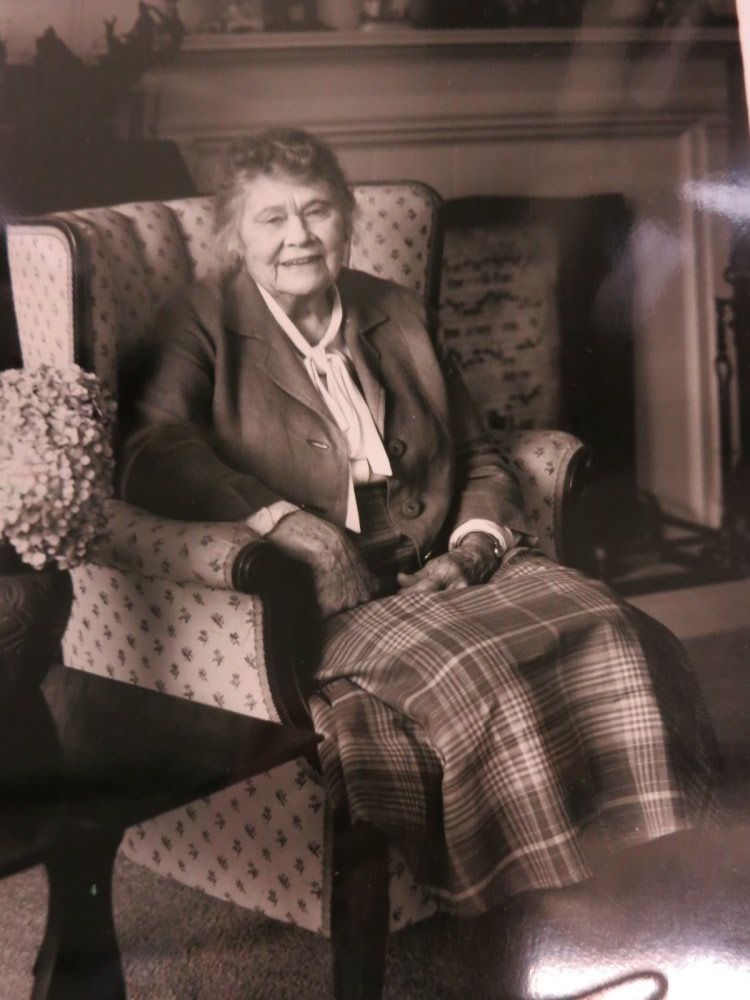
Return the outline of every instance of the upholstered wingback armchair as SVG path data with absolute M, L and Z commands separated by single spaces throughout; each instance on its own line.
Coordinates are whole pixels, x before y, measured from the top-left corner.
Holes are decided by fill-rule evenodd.
M 282 620 L 285 610 L 275 598 L 273 550 L 240 523 L 186 523 L 167 520 L 113 499 L 109 505 L 109 535 L 91 563 L 73 571 L 74 607 L 63 645 L 66 665 L 262 718 L 298 722 L 305 718 L 304 703 L 287 660 L 293 655 Z M 177 201 L 140 203 L 62 213 L 9 225 L 8 236 L 13 292 L 25 365 L 78 363 L 96 372 L 116 395 L 118 361 L 148 336 L 154 314 L 163 299 L 213 266 L 211 199 L 200 197 Z M 204 891 L 315 931 L 329 931 L 331 880 L 331 819 L 320 774 L 303 759 L 130 830 L 122 847 L 133 859 Z M 398 282 L 436 303 L 441 251 L 440 200 L 428 187 L 409 182 L 356 185 L 357 210 L 350 265 Z M 553 556 L 560 553 L 566 502 L 570 499 L 571 473 L 582 452 L 578 440 L 557 432 L 532 431 L 504 442 L 538 529 L 539 545 Z M 390 859 L 390 926 L 397 929 L 430 914 L 433 908 L 394 851 Z

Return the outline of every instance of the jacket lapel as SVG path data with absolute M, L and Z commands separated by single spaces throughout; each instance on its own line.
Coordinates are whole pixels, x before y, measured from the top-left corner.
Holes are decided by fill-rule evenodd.
M 384 433 L 385 419 L 385 391 L 382 383 L 380 354 L 370 339 L 370 335 L 376 327 L 387 321 L 388 317 L 381 311 L 362 301 L 352 294 L 346 283 L 346 272 L 342 272 L 339 285 L 344 307 L 344 323 L 343 338 L 349 352 L 367 403 L 381 437 Z
M 252 361 L 284 391 L 326 418 L 330 415 L 313 385 L 294 347 L 267 307 L 252 278 L 243 270 L 229 281 L 225 293 L 224 323 L 226 327 L 248 338 L 252 346 Z M 389 319 L 385 314 L 360 298 L 347 280 L 347 273 L 344 269 L 338 281 L 344 309 L 344 341 L 349 351 L 367 403 L 380 434 L 384 434 L 385 412 L 385 392 L 380 379 L 380 354 L 368 338 L 375 328 Z
M 295 349 L 268 309 L 254 282 L 243 269 L 230 281 L 225 294 L 224 322 L 226 327 L 248 338 L 251 348 L 251 361 L 286 393 L 292 396 L 322 416 L 329 417 L 326 408 L 315 389 Z

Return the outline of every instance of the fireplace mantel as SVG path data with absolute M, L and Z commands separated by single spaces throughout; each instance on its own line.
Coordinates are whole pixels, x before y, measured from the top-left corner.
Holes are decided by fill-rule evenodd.
M 642 30 L 619 28 L 556 29 L 428 30 L 395 28 L 379 30 L 188 35 L 174 63 L 148 74 L 142 87 L 146 98 L 143 131 L 153 135 L 220 137 L 269 121 L 297 121 L 347 143 L 399 142 L 405 137 L 449 140 L 554 129 L 558 133 L 641 130 L 669 116 L 675 123 L 726 117 L 726 92 L 721 65 L 738 47 L 736 30 L 723 28 Z
M 728 257 L 726 220 L 699 207 L 701 187 L 727 178 L 729 120 L 726 63 L 739 57 L 737 33 L 731 29 L 639 31 L 615 27 L 574 30 L 555 29 L 431 31 L 400 29 L 373 31 L 188 36 L 175 60 L 144 77 L 144 134 L 177 140 L 200 190 L 213 188 L 219 157 L 231 139 L 269 123 L 296 123 L 315 130 L 334 144 L 352 180 L 414 177 L 430 183 L 446 198 L 475 194 L 562 196 L 622 192 L 634 208 L 633 250 L 636 266 L 637 473 L 640 485 L 654 493 L 668 512 L 716 526 L 722 507 L 714 358 L 714 297 L 724 291 L 721 274 Z
M 600 46 L 629 45 L 643 49 L 676 45 L 697 48 L 738 44 L 736 29 L 727 27 L 701 28 L 649 28 L 595 26 L 578 28 L 517 28 L 436 30 L 391 27 L 344 31 L 252 32 L 228 34 L 194 34 L 186 36 L 180 54 L 189 58 L 199 53 L 216 52 L 226 55 L 250 51 L 311 50 L 345 49 L 349 51 L 388 48 L 428 50 L 441 48 L 486 49 L 545 49 L 576 46 Z

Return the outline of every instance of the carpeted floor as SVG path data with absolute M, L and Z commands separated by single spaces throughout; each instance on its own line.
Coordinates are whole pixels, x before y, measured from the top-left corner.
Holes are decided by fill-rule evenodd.
M 682 835 L 624 854 L 606 875 L 571 891 L 544 894 L 520 917 L 514 908 L 476 921 L 432 920 L 390 938 L 385 1000 L 493 1000 L 501 995 L 498 968 L 515 954 L 517 981 L 527 980 L 528 995 L 548 997 L 582 988 L 627 969 L 657 967 L 669 975 L 669 1000 L 698 1000 L 710 995 L 729 1000 L 750 997 L 750 741 L 747 722 L 750 717 L 750 628 L 717 636 L 694 637 L 686 643 L 695 664 L 727 759 L 728 771 L 722 794 L 723 829 L 707 836 Z M 275 923 L 162 878 L 120 858 L 115 877 L 115 913 L 130 1000 L 323 1000 L 330 995 L 328 942 L 306 932 Z M 43 933 L 47 884 L 40 868 L 0 881 L 0 1000 L 26 1000 L 32 988 L 31 967 Z M 533 969 L 530 979 L 518 970 Z M 648 994 L 628 992 L 633 999 Z
M 323 1000 L 330 995 L 329 942 L 307 932 L 267 920 L 248 911 L 170 882 L 120 857 L 115 873 L 115 906 L 118 935 L 123 956 L 129 1000 L 307 1000 Z M 446 923 L 433 922 L 410 929 L 392 938 L 388 971 L 387 1000 L 421 1000 L 426 997 L 465 998 L 465 981 L 455 963 L 455 942 Z M 42 868 L 6 880 L 0 887 L 1 997 L 5 1000 L 25 1000 L 31 992 L 31 968 L 44 926 L 46 883 Z

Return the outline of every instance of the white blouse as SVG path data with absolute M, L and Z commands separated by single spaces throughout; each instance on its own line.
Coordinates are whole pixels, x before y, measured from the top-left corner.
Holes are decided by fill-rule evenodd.
M 343 311 L 339 290 L 333 285 L 333 305 L 328 326 L 324 335 L 316 345 L 312 346 L 276 301 L 265 289 L 258 285 L 259 290 L 272 314 L 301 356 L 307 373 L 330 413 L 346 438 L 350 467 L 346 527 L 357 533 L 361 530 L 354 486 L 390 476 L 392 471 L 388 457 L 368 406 L 353 377 L 350 357 L 341 337 Z

